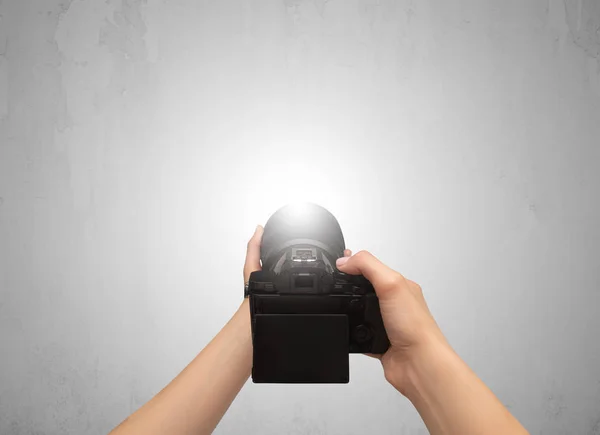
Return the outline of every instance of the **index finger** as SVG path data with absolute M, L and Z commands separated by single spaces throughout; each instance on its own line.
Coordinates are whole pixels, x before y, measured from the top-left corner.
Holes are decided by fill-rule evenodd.
M 383 263 L 368 251 L 361 251 L 353 256 L 339 258 L 336 263 L 337 268 L 342 272 L 354 275 L 362 275 L 369 280 L 375 289 L 379 298 L 391 297 L 391 293 L 399 287 L 406 283 L 405 278 L 398 272 L 392 269 Z

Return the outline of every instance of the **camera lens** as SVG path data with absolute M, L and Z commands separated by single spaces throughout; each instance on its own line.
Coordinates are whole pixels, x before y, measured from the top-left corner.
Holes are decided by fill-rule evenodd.
M 264 270 L 271 270 L 281 256 L 281 252 L 293 246 L 306 246 L 318 249 L 333 260 L 344 255 L 345 243 L 340 226 L 336 218 L 326 209 L 316 204 L 310 203 L 298 203 L 284 206 L 275 212 L 269 219 L 265 225 L 261 246 L 261 259 Z M 310 256 L 309 250 L 296 249 L 297 255 Z

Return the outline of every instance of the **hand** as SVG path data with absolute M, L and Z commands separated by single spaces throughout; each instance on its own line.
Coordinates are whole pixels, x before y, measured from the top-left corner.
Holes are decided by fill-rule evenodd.
M 374 287 L 379 300 L 380 308 L 384 324 L 391 346 L 384 355 L 373 355 L 381 360 L 386 378 L 395 388 L 405 395 L 408 385 L 407 370 L 414 355 L 418 354 L 421 349 L 433 345 L 446 345 L 445 339 L 429 310 L 425 300 L 420 286 L 387 266 L 370 253 L 366 251 L 361 251 L 353 256 L 346 256 L 337 260 L 336 265 L 341 272 L 356 275 L 362 274 L 371 282 Z
M 247 244 L 247 250 L 245 262 L 243 269 L 244 284 L 248 282 L 250 275 L 252 272 L 261 270 L 260 255 L 260 249 L 262 237 L 265 228 L 258 224 L 253 235 Z

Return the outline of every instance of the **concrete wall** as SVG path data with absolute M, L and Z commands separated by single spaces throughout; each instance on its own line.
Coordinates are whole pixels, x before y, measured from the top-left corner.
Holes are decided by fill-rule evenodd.
M 597 0 L 462 1 L 322 0 L 0 0 L 0 434 L 104 434 L 158 391 L 192 359 L 226 321 L 240 303 L 245 244 L 257 223 L 263 223 L 276 208 L 293 199 L 308 199 L 328 207 L 339 218 L 350 249 L 367 249 L 423 286 L 433 312 L 455 348 L 533 434 L 600 434 L 600 5 Z M 347 386 L 246 386 L 218 428 L 219 434 L 422 434 L 426 430 L 410 403 L 385 383 L 378 361 L 356 355 L 351 360 L 351 383 Z

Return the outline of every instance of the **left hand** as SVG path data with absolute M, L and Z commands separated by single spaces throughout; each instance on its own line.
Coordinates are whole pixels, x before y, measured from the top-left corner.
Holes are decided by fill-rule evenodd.
M 252 272 L 261 270 L 260 255 L 260 249 L 262 237 L 265 228 L 258 224 L 253 235 L 247 244 L 247 249 L 245 262 L 243 270 L 244 284 L 248 282 L 250 275 Z

